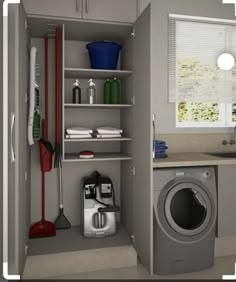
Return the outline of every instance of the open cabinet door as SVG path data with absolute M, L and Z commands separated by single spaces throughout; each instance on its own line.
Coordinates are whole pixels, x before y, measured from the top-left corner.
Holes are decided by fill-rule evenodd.
M 27 120 L 28 110 L 26 97 L 27 89 L 27 35 L 26 18 L 22 4 L 9 4 L 8 21 L 8 259 L 9 275 L 13 275 L 22 274 L 25 258 L 25 247 L 27 243 L 27 236 L 29 224 L 29 187 L 27 179 L 29 172 L 29 147 L 27 143 Z
M 152 274 L 153 270 L 152 269 L 152 243 L 153 245 L 152 234 L 152 191 L 151 187 L 152 165 L 151 116 L 151 87 L 150 83 L 151 79 L 151 59 L 150 16 L 150 8 L 149 6 L 137 21 L 135 24 L 135 29 L 133 57 L 133 73 L 134 80 L 133 91 L 135 98 L 134 112 L 133 145 L 134 145 L 133 154 L 135 173 L 133 187 L 133 218 L 134 240 L 134 245 L 141 261 L 150 272 Z
M 8 16 L 8 82 L 8 267 L 9 267 L 8 271 L 9 275 L 13 275 L 17 274 L 17 255 L 16 257 L 17 232 L 16 221 L 17 223 L 16 212 L 16 189 L 17 191 L 16 179 L 17 161 L 15 149 L 16 147 L 16 128 L 15 123 L 17 118 L 16 115 L 16 73 L 16 52 L 15 48 L 16 44 L 17 24 L 17 4 L 7 6 L 9 7 Z

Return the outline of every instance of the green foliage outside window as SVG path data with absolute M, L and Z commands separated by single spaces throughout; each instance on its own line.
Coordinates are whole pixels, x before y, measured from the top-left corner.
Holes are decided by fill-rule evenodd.
M 178 106 L 178 122 L 218 122 L 219 120 L 219 109 L 218 104 L 206 103 L 179 103 Z M 235 106 L 235 120 L 236 118 L 236 104 Z

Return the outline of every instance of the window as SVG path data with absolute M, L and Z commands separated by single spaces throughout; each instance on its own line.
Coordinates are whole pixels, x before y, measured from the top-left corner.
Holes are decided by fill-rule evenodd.
M 178 15 L 169 15 L 169 103 L 176 103 L 176 127 L 231 127 L 235 125 L 236 121 L 236 63 L 232 70 L 221 70 L 217 64 L 218 57 L 223 53 L 231 53 L 236 60 L 236 22 L 230 22 L 214 19 L 190 17 L 186 18 Z
M 176 103 L 176 127 L 231 127 L 235 126 L 236 122 L 236 104 L 227 104 L 219 103 L 221 104 L 213 103 L 199 103 L 184 102 L 180 103 Z

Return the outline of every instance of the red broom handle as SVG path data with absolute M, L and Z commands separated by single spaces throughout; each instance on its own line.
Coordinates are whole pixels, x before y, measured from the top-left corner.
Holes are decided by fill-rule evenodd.
M 48 38 L 46 38 L 44 39 L 45 47 L 45 122 L 44 127 L 45 125 L 44 136 L 44 140 L 48 141 Z
M 56 115 L 55 122 L 55 140 L 56 144 L 59 144 L 60 140 L 59 128 L 60 124 L 59 105 L 59 29 L 57 26 L 56 31 L 56 33 L 55 48 L 56 49 L 55 54 L 55 77 L 56 75 L 55 82 L 55 104 L 55 108 L 56 106 L 55 113 L 55 117 Z
M 42 171 L 42 175 L 41 173 L 42 177 L 42 221 L 45 221 L 45 172 Z

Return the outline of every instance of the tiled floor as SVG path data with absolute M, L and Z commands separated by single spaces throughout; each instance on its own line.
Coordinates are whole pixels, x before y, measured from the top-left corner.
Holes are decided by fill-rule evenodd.
M 203 271 L 189 274 L 170 276 L 155 276 L 151 277 L 140 263 L 135 267 L 116 269 L 111 270 L 101 271 L 86 273 L 82 273 L 78 275 L 74 275 L 63 277 L 54 277 L 57 279 L 64 279 L 68 280 L 73 279 L 83 279 L 81 280 L 90 279 L 189 279 L 222 279 L 222 275 L 233 275 L 235 272 L 235 268 L 236 256 L 232 256 L 230 257 L 225 257 L 216 259 L 214 267 L 210 269 Z

